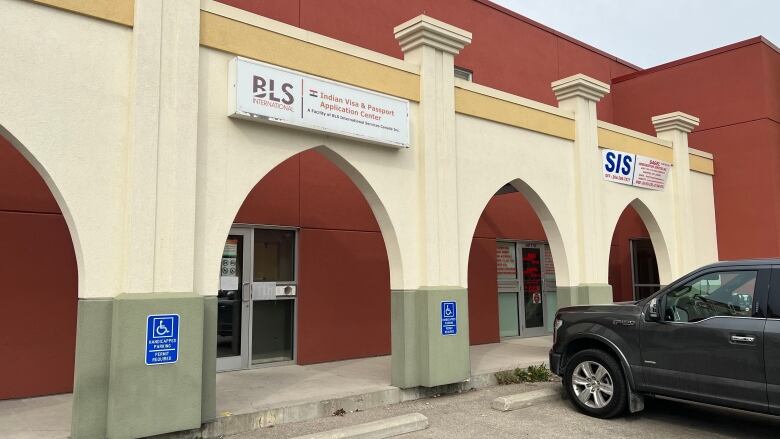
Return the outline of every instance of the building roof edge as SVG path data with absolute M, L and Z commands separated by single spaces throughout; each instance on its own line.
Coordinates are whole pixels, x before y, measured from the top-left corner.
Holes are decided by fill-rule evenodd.
M 612 79 L 611 83 L 614 84 L 630 80 L 638 77 L 676 67 L 685 64 L 720 54 L 756 44 L 765 44 L 780 54 L 780 49 L 770 41 L 762 36 L 758 36 L 710 50 L 689 56 L 665 63 L 643 70 L 626 74 Z
M 538 22 L 500 5 L 496 4 L 489 0 L 473 0 L 475 1 L 538 28 L 586 49 L 638 71 L 642 71 L 642 68 L 618 57 L 574 38 L 552 28 Z

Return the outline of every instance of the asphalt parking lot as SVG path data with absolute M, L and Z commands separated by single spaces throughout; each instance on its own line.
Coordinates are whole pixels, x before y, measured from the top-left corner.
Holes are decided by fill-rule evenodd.
M 561 387 L 559 382 L 548 383 L 501 386 L 471 391 L 460 394 L 420 400 L 315 420 L 266 428 L 230 437 L 234 439 L 255 438 L 286 438 L 409 413 L 419 412 L 429 418 L 429 429 L 400 436 L 406 439 L 439 438 L 581 438 L 586 437 L 633 438 L 780 438 L 780 418 L 659 399 L 648 399 L 644 412 L 609 420 L 601 420 L 581 415 L 566 399 L 555 400 L 512 412 L 499 412 L 490 408 L 490 402 L 497 397 L 531 390 L 544 386 Z

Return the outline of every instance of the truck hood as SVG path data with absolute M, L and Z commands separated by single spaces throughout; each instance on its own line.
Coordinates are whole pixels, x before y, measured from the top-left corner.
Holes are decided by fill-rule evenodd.
M 610 304 L 579 305 L 561 308 L 558 312 L 562 314 L 569 313 L 609 313 L 613 312 L 618 313 L 622 313 L 631 312 L 630 308 L 633 307 L 639 309 L 638 302 L 631 301 L 629 302 L 618 302 Z

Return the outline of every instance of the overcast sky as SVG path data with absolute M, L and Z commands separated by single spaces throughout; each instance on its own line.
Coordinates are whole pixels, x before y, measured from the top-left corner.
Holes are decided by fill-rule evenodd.
M 780 46 L 780 0 L 491 0 L 545 25 L 641 67 L 646 68 L 761 35 Z

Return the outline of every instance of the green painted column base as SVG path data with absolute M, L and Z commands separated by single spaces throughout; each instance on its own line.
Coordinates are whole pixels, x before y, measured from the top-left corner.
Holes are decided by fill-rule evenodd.
M 576 305 L 597 304 L 608 304 L 613 303 L 612 287 L 608 284 L 581 284 L 577 286 L 557 286 L 557 304 L 559 308 Z
M 122 294 L 113 299 L 83 299 L 79 300 L 72 427 L 72 438 L 135 438 L 176 431 L 199 428 L 202 421 L 215 418 L 216 342 L 216 298 L 199 296 L 193 293 L 157 293 L 153 294 Z M 147 316 L 153 314 L 179 314 L 179 349 L 177 363 L 149 366 L 145 364 L 146 328 Z
M 78 304 L 76 346 L 71 435 L 75 439 L 97 439 L 107 437 L 106 426 L 111 340 L 111 332 L 113 304 L 113 299 L 79 299 Z
M 470 377 L 468 306 L 468 295 L 466 289 L 458 287 L 426 287 L 415 290 L 395 290 L 391 292 L 392 322 L 392 357 L 391 364 L 392 374 L 391 381 L 394 386 L 408 388 L 420 386 L 431 387 L 465 381 Z M 457 305 L 457 333 L 453 335 L 442 335 L 441 320 L 441 305 L 442 301 L 455 301 Z

